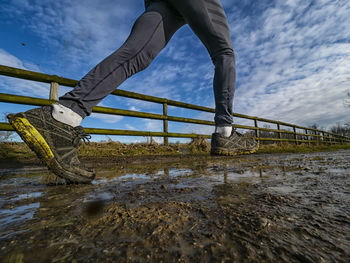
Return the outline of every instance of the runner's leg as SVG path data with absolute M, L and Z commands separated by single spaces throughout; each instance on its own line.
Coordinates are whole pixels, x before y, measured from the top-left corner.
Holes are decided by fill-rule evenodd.
M 165 2 L 155 2 L 150 4 L 145 12 L 138 18 L 133 27 L 130 35 L 124 44 L 117 50 L 92 69 L 86 76 L 82 78 L 73 90 L 60 97 L 59 103 L 66 107 L 70 108 L 84 118 L 91 113 L 93 107 L 97 105 L 101 100 L 109 94 L 123 82 L 132 75 L 146 68 L 166 45 L 173 35 L 180 27 L 184 25 L 184 22 L 175 9 Z
M 207 49 L 215 66 L 214 87 L 214 91 L 216 107 L 215 121 L 217 127 L 228 127 L 232 125 L 232 106 L 235 87 L 236 76 L 235 67 L 235 58 L 230 36 L 229 28 L 225 13 L 219 0 L 165 0 L 169 3 L 182 15 L 191 28 L 200 39 Z

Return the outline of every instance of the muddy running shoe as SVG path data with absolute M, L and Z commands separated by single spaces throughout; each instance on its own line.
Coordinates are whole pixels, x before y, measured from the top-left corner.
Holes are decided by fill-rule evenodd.
M 211 141 L 211 155 L 232 155 L 247 154 L 255 152 L 258 150 L 258 144 L 253 138 L 239 133 L 233 130 L 230 137 L 225 137 L 218 133 L 213 133 Z
M 45 106 L 43 107 L 37 108 L 24 112 L 16 114 L 11 114 L 7 116 L 10 123 L 24 141 L 48 167 L 50 170 L 58 176 L 65 179 L 69 183 L 87 183 L 94 179 L 95 175 L 93 171 L 86 168 L 78 159 L 77 150 L 81 140 L 88 141 L 91 137 L 84 133 L 83 127 L 79 126 L 74 128 L 68 125 L 55 120 L 52 116 L 52 106 Z

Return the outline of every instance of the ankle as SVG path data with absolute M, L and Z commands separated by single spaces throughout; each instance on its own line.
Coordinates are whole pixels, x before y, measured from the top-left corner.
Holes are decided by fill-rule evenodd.
M 52 113 L 52 117 L 56 120 L 60 122 L 64 123 L 73 127 L 81 126 L 80 125 L 81 123 L 83 118 L 77 113 L 67 107 L 64 106 L 58 103 L 56 103 L 52 105 L 53 108 Z
M 221 127 L 216 126 L 215 131 L 215 133 L 218 133 L 225 137 L 229 137 L 231 135 L 232 131 L 232 126 L 221 126 L 223 127 L 219 126 Z

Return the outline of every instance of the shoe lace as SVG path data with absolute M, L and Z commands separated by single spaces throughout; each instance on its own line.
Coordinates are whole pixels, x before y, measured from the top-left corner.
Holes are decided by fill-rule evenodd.
M 245 135 L 239 132 L 235 131 L 234 131 L 237 135 L 242 136 L 243 136 Z
M 235 134 L 240 137 L 241 137 L 245 136 L 241 133 L 237 132 L 237 130 L 235 129 L 233 129 L 231 135 Z
M 79 146 L 81 141 L 82 141 L 86 144 L 88 144 L 90 143 L 91 135 L 84 132 L 84 130 L 82 126 L 77 126 L 79 127 L 75 127 L 73 131 L 74 135 L 73 144 L 74 147 L 78 147 Z

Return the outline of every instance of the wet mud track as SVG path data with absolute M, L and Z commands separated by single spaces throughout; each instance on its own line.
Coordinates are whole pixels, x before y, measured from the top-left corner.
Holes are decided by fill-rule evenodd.
M 269 155 L 257 155 L 229 158 L 200 158 L 189 161 L 127 165 L 97 169 L 98 178 L 90 185 L 51 185 L 47 183 L 47 173 L 15 174 L 1 174 L 0 182 L 0 262 L 350 262 L 350 150 L 327 153 Z

